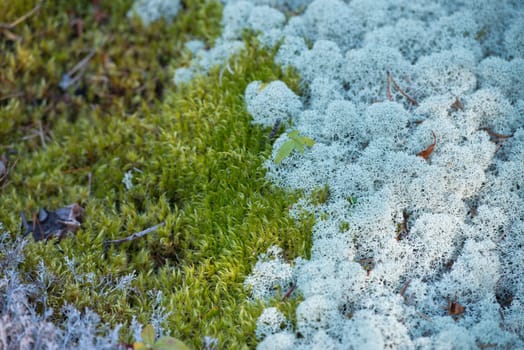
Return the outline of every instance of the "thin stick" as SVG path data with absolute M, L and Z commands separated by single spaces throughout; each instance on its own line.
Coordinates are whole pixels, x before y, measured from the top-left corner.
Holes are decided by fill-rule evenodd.
M 85 57 L 67 73 L 67 74 L 71 76 L 72 75 L 78 70 L 87 64 L 88 61 L 95 55 L 96 51 L 95 49 L 92 49 L 86 57 Z
M 96 53 L 96 49 L 92 49 L 86 57 L 85 57 L 78 63 L 69 71 L 62 76 L 62 79 L 59 85 L 63 90 L 67 89 L 70 86 L 74 85 L 82 76 L 86 69 L 86 65 L 89 61 Z M 72 76 L 76 73 L 76 76 Z
M 281 301 L 283 301 L 290 297 L 290 296 L 295 289 L 296 289 L 296 285 L 293 285 L 285 294 L 282 298 Z
M 391 75 L 389 71 L 387 71 L 387 97 L 389 101 L 393 101 L 393 98 L 391 94 Z
M 506 135 L 498 133 L 497 133 L 493 131 L 488 128 L 483 128 L 480 130 L 483 130 L 487 132 L 492 138 L 499 139 L 507 139 L 512 137 L 514 135 Z
M 414 105 L 418 105 L 418 102 L 414 99 L 410 97 L 407 93 L 402 90 L 391 75 L 390 75 L 388 71 L 388 76 L 393 84 L 394 87 L 410 102 Z
M 40 119 L 39 124 L 39 131 L 38 133 L 41 141 L 42 147 L 43 148 L 45 149 L 46 148 L 45 135 L 43 129 L 42 123 Z
M 12 29 L 22 22 L 24 21 L 35 13 L 41 8 L 42 4 L 40 3 L 39 3 L 31 10 L 16 20 L 9 24 L 5 23 L 0 23 L 0 29 Z
M 23 96 L 24 96 L 24 92 L 16 92 L 14 93 L 13 93 L 0 97 L 0 101 L 6 100 L 12 98 Z
M 417 315 L 429 322 L 433 323 L 432 319 L 428 317 L 428 316 L 421 312 L 417 312 Z
M 269 140 L 272 142 L 278 132 L 279 128 L 280 128 L 281 120 L 282 119 L 278 118 L 275 121 L 275 122 L 269 135 Z
M 32 133 L 34 134 L 24 136 L 20 139 L 23 140 L 28 140 L 33 139 L 39 137 L 39 133 L 37 132 Z
M 165 225 L 165 222 L 161 222 L 161 223 L 151 227 L 139 232 L 133 234 L 127 237 L 120 239 L 112 240 L 108 240 L 104 241 L 104 244 L 117 244 L 134 240 L 144 236 L 149 233 L 155 231 L 159 228 Z
M 72 174 L 80 172 L 86 170 L 90 168 L 90 166 L 84 166 L 84 167 L 69 169 L 63 170 L 62 173 L 65 174 Z
M 408 280 L 403 286 L 399 292 L 400 295 L 405 298 L 405 294 L 407 290 L 408 286 L 409 287 L 411 280 Z

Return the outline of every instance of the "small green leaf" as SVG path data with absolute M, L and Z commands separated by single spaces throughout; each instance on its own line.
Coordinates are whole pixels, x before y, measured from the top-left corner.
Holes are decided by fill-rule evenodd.
M 298 141 L 297 138 L 299 136 L 299 132 L 298 130 L 294 130 L 292 131 L 287 134 L 289 138 L 294 140 L 297 141 Z
M 133 350 L 148 350 L 149 348 L 142 342 L 137 342 L 133 343 Z
M 181 341 L 172 337 L 171 337 L 166 336 L 161 338 L 154 344 L 153 349 L 156 350 L 190 350 L 190 348 L 185 344 Z
M 281 146 L 277 153 L 274 161 L 278 164 L 279 163 L 285 158 L 290 155 L 293 150 L 295 147 L 295 141 L 293 140 L 288 140 Z
M 305 136 L 301 136 L 300 139 L 301 143 L 309 147 L 312 147 L 315 143 L 315 141 L 314 140 L 310 138 Z
M 346 199 L 351 205 L 355 205 L 357 202 L 357 198 L 352 196 L 348 196 Z
M 298 152 L 303 153 L 305 150 L 305 146 L 311 147 L 315 144 L 314 140 L 308 137 L 304 136 L 300 136 L 298 130 L 293 130 L 286 135 L 291 139 L 284 143 L 278 151 L 275 159 L 275 163 L 279 163 L 285 158 L 290 155 L 295 148 Z
M 154 327 L 150 324 L 143 328 L 141 335 L 144 343 L 149 346 L 153 345 L 155 341 L 155 332 Z

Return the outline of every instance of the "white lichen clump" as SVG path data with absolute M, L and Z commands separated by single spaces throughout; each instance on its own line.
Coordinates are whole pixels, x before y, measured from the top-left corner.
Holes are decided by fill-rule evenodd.
M 300 210 L 310 210 L 316 215 L 311 259 L 286 263 L 286 277 L 292 269 L 292 279 L 284 278 L 277 262 L 259 262 L 247 280 L 254 297 L 269 300 L 271 287 L 291 283 L 304 298 L 296 310 L 296 328 L 266 331 L 266 311 L 261 317 L 257 334 L 265 336 L 258 348 L 293 349 L 472 348 L 486 346 L 498 348 L 524 348 L 524 257 L 522 250 L 524 231 L 524 76 L 523 3 L 515 1 L 415 1 L 315 0 L 306 4 L 302 13 L 281 23 L 282 3 L 267 3 L 263 10 L 272 26 L 264 26 L 255 10 L 260 2 L 233 1 L 226 4 L 225 33 L 237 39 L 243 29 L 258 29 L 261 42 L 269 47 L 278 42 L 277 63 L 295 68 L 301 74 L 303 95 L 299 98 L 281 82 L 252 82 L 245 91 L 246 106 L 256 124 L 270 126 L 278 119 L 284 120 L 286 126 L 316 140 L 315 145 L 303 153 L 295 152 L 278 164 L 272 161 L 287 138 L 285 133 L 275 140 L 272 158 L 267 161 L 268 179 L 285 188 L 304 191 L 305 196 L 291 212 L 298 217 Z M 324 203 L 314 203 L 310 195 L 327 184 L 330 198 Z M 450 309 L 452 304 L 465 308 L 458 312 Z
M 127 171 L 124 175 L 122 182 L 127 190 L 131 190 L 134 186 L 133 181 L 133 175 L 132 171 Z
M 128 13 L 128 17 L 136 15 L 141 19 L 144 24 L 149 25 L 150 23 L 163 18 L 170 21 L 174 19 L 178 13 L 180 9 L 181 5 L 180 0 L 136 0 L 131 8 Z
M 257 329 L 256 333 L 257 339 L 263 339 L 270 335 L 282 332 L 290 328 L 289 322 L 282 313 L 275 307 L 270 307 L 265 309 L 258 319 L 257 322 Z
M 272 297 L 274 297 L 278 291 L 285 293 L 291 286 L 293 271 L 291 265 L 283 260 L 281 248 L 274 246 L 267 250 L 269 251 L 265 254 L 261 254 L 255 266 L 251 275 L 246 279 L 244 284 L 246 288 L 251 290 L 252 296 L 257 299 L 268 300 Z
M 0 349 L 8 350 L 23 349 L 78 349 L 82 350 L 101 349 L 113 349 L 118 347 L 121 325 L 117 325 L 113 328 L 106 324 L 102 323 L 99 316 L 87 308 L 81 312 L 71 305 L 66 305 L 60 310 L 46 309 L 47 289 L 53 279 L 42 262 L 39 266 L 35 280 L 30 283 L 24 283 L 23 278 L 19 270 L 19 264 L 25 260 L 24 247 L 29 243 L 22 239 L 12 240 L 10 234 L 4 230 L 2 223 L 0 223 L 0 286 Z M 126 281 L 122 280 L 117 283 L 121 286 L 114 286 L 108 281 L 95 281 L 110 288 L 128 288 L 129 277 Z M 58 326 L 52 322 L 52 318 L 57 316 L 63 319 L 63 323 Z M 44 309 L 37 311 L 37 305 L 43 305 Z M 89 276 L 78 276 L 78 278 L 89 278 Z

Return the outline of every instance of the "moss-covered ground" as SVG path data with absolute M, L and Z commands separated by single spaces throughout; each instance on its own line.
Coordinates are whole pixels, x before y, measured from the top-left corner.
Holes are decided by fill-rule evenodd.
M 186 342 L 193 348 L 200 348 L 203 336 L 218 338 L 220 348 L 237 349 L 255 347 L 255 321 L 262 309 L 262 304 L 250 301 L 242 283 L 260 254 L 275 243 L 284 248 L 287 259 L 309 254 L 311 217 L 295 223 L 286 212 L 297 196 L 272 187 L 264 178 L 263 162 L 270 152 L 269 131 L 253 126 L 242 102 L 245 85 L 254 80 L 271 81 L 279 78 L 297 91 L 298 76 L 274 66 L 271 52 L 260 49 L 254 41 L 246 37 L 248 50 L 230 60 L 233 75 L 227 72 L 219 80 L 219 68 L 183 87 L 176 88 L 171 81 L 174 67 L 186 64 L 190 58 L 182 46 L 186 40 L 198 38 L 212 45 L 220 30 L 221 6 L 217 3 L 194 0 L 184 1 L 182 11 L 173 23 L 159 21 L 147 27 L 125 15 L 132 3 L 126 0 L 110 2 L 57 0 L 43 2 L 39 10 L 16 25 L 0 31 L 0 155 L 9 171 L 0 184 L 0 220 L 13 236 L 21 236 L 20 211 L 30 216 L 41 208 L 56 209 L 76 202 L 85 208 L 84 222 L 78 232 L 60 241 L 30 241 L 20 268 L 27 284 L 32 282 L 43 266 L 50 276 L 45 305 L 37 305 L 37 309 L 54 308 L 53 322 L 60 323 L 60 307 L 69 302 L 79 309 L 91 308 L 110 324 L 123 323 L 122 342 L 132 341 L 130 325 L 133 315 L 144 324 L 160 313 L 169 314 L 163 325 L 166 332 Z M 37 1 L 0 1 L 0 22 L 12 23 L 37 5 Z M 62 76 L 92 52 L 91 57 L 81 71 L 77 82 L 63 91 L 59 86 Z M 164 226 L 134 241 L 106 246 L 103 241 L 125 237 L 162 222 Z M 293 298 L 283 302 L 273 301 L 292 318 Z M 132 174 L 132 188 L 127 188 L 122 181 L 126 173 Z M 128 275 L 136 276 L 130 284 L 118 284 Z

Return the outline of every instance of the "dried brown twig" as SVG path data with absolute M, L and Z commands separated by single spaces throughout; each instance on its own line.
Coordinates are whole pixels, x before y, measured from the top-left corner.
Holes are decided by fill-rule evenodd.
M 10 31 L 16 27 L 16 26 L 24 21 L 28 18 L 33 15 L 38 11 L 39 11 L 42 6 L 42 2 L 39 2 L 36 6 L 26 13 L 17 19 L 10 23 L 0 23 L 0 31 L 9 39 L 16 41 L 20 40 L 20 37 L 14 34 L 14 33 Z
M 393 98 L 391 92 L 391 75 L 389 71 L 387 71 L 387 97 L 389 101 L 393 101 Z
M 389 71 L 387 71 L 387 97 L 389 101 L 393 101 L 393 98 L 391 94 L 391 84 L 393 84 L 393 87 L 403 96 L 412 104 L 416 106 L 418 103 L 416 100 L 411 97 L 402 89 L 400 87 L 396 82 Z
M 297 287 L 296 285 L 292 285 L 287 291 L 282 298 L 281 301 L 285 301 L 286 299 L 290 297 L 290 296 L 296 288 Z
M 104 245 L 111 244 L 117 244 L 134 240 L 144 236 L 149 233 L 155 231 L 159 228 L 165 225 L 165 222 L 161 222 L 161 223 L 151 227 L 139 232 L 133 234 L 127 237 L 120 239 L 112 240 L 108 240 L 104 241 Z
M 41 8 L 42 4 L 43 3 L 38 3 L 34 8 L 14 21 L 10 23 L 0 23 L 0 29 L 12 29 L 22 22 L 24 21 L 35 13 Z
M 89 61 L 96 53 L 96 49 L 92 49 L 86 56 L 69 71 L 63 75 L 59 85 L 62 90 L 65 90 L 72 85 L 74 85 L 82 76 L 85 70 L 86 66 Z

